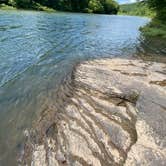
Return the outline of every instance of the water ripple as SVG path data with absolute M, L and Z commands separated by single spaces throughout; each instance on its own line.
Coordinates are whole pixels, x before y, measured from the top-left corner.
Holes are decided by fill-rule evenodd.
M 133 17 L 129 17 L 102 15 L 74 14 L 64 13 L 25 12 L 14 12 L 0 11 L 0 157 L 0 165 L 16 165 L 15 159 L 17 148 L 19 148 L 23 137 L 22 133 L 25 128 L 31 127 L 32 122 L 49 103 L 54 103 L 57 99 L 55 94 L 64 79 L 71 74 L 74 64 L 87 59 L 104 57 L 123 56 L 133 55 L 137 53 L 136 46 L 140 45 L 139 36 L 140 34 L 138 30 L 140 26 L 145 24 L 149 21 L 145 18 Z

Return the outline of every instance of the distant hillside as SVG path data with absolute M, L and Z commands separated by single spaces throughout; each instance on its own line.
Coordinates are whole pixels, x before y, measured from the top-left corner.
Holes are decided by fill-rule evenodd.
M 119 15 L 120 14 L 126 15 L 130 15 L 145 16 L 152 17 L 154 16 L 154 12 L 153 12 L 148 8 L 147 4 L 146 4 L 142 2 L 135 2 L 137 3 L 126 4 L 120 5 Z

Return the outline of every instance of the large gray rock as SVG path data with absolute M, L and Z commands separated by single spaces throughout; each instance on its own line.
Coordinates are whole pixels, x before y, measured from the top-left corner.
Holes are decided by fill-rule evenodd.
M 36 126 L 36 130 L 28 141 L 25 150 L 23 164 L 29 163 L 34 166 L 79 165 L 91 165 L 98 166 L 119 165 L 134 166 L 138 165 L 147 166 L 166 166 L 166 74 L 166 65 L 160 63 L 144 62 L 140 60 L 109 59 L 88 61 L 78 65 L 73 73 L 72 80 L 61 87 L 58 96 L 55 106 L 45 110 Z

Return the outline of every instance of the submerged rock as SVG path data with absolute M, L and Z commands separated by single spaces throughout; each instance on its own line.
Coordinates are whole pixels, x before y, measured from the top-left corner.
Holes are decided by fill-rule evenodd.
M 138 60 L 112 59 L 104 59 L 85 62 L 77 66 L 70 81 L 65 83 L 60 89 L 57 95 L 57 100 L 54 107 L 46 109 L 37 123 L 36 128 L 26 146 L 24 155 L 23 164 L 30 164 L 33 166 L 44 166 L 73 165 L 77 166 L 84 165 L 104 166 L 113 165 L 124 165 L 129 166 L 142 165 L 157 166 L 155 165 L 166 166 L 166 91 L 165 82 L 166 78 L 165 73 L 166 65 L 159 63 L 145 62 Z

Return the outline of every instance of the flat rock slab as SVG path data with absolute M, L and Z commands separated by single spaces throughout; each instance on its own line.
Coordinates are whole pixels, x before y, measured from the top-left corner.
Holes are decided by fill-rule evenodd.
M 39 138 L 32 141 L 32 137 L 28 140 L 24 155 L 23 164 L 30 162 L 32 166 L 41 166 L 70 165 L 79 166 L 89 165 L 100 166 L 117 165 L 136 166 L 134 165 L 159 166 L 166 166 L 166 65 L 161 63 L 145 62 L 138 60 L 114 59 L 103 59 L 84 62 L 78 65 L 73 73 L 72 79 L 62 87 L 57 96 L 58 96 L 55 106 L 45 110 L 36 126 L 35 132 L 33 132 L 33 138 Z

